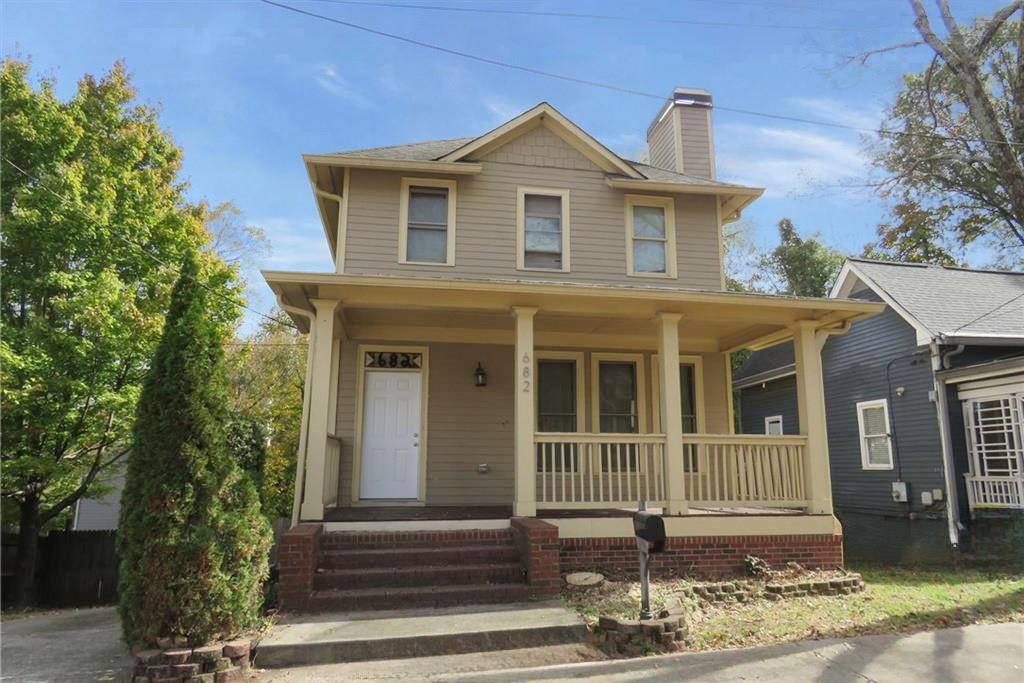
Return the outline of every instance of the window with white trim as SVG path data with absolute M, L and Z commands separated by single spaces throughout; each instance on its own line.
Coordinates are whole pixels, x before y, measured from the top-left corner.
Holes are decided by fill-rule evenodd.
M 674 200 L 670 197 L 659 197 L 639 195 L 626 195 L 627 273 L 632 276 L 676 278 L 676 271 Z
M 417 178 L 403 178 L 401 188 L 399 259 L 402 264 L 455 265 L 455 215 L 456 181 L 452 180 Z
M 545 270 L 569 272 L 569 190 L 519 187 L 517 201 L 517 268 L 527 270 Z
M 783 435 L 783 419 L 781 415 L 777 415 L 764 418 L 765 435 Z
M 889 470 L 893 469 L 893 458 L 887 399 L 879 399 L 870 401 L 858 402 L 856 406 L 857 412 L 862 464 L 862 469 L 878 469 Z

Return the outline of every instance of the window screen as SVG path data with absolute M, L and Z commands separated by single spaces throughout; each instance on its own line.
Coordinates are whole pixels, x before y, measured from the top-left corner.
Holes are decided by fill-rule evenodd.
M 558 196 L 527 194 L 524 197 L 524 232 L 525 242 L 524 265 L 529 268 L 562 269 L 562 198 Z
M 635 205 L 632 207 L 633 217 L 633 267 L 635 272 L 644 273 L 667 273 L 667 244 L 665 211 L 664 207 Z
M 878 401 L 859 405 L 859 422 L 861 441 L 862 463 L 865 468 L 891 468 L 893 464 L 889 431 L 886 401 Z
M 448 219 L 448 190 L 444 188 L 420 187 L 410 187 L 407 228 L 407 260 L 415 262 L 438 263 L 445 263 L 447 259 Z

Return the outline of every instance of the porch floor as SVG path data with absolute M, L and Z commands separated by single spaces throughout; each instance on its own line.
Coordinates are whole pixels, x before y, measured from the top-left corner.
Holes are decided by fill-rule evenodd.
M 379 506 L 327 508 L 324 522 L 401 521 L 440 520 L 481 520 L 508 519 L 512 517 L 512 505 L 504 506 Z M 703 516 L 780 515 L 804 515 L 802 510 L 778 508 L 745 508 L 739 507 L 717 508 L 704 508 L 690 507 L 688 516 Z M 609 508 L 605 509 L 540 509 L 536 515 L 540 518 L 580 518 L 631 517 L 633 509 Z M 660 512 L 660 508 L 651 508 L 651 512 Z

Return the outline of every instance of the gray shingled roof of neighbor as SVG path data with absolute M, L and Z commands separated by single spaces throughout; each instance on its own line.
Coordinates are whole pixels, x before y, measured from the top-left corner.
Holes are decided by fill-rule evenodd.
M 476 139 L 475 137 L 457 138 L 343 151 L 317 155 L 323 157 L 350 157 L 384 159 L 391 159 L 403 161 L 436 161 Z M 656 182 L 727 188 L 744 186 L 689 175 L 655 167 L 644 163 L 623 159 L 628 164 L 637 170 L 648 180 Z M 612 174 L 610 177 L 625 177 Z
M 1024 335 L 1024 272 L 1015 272 L 971 269 L 918 264 L 905 264 L 850 258 L 856 267 L 935 337 L 969 337 L 973 335 Z
M 795 363 L 794 348 L 792 342 L 784 342 L 752 353 L 743 364 L 733 372 L 733 383 L 738 384 L 764 376 L 765 380 L 772 378 L 780 372 L 791 368 Z

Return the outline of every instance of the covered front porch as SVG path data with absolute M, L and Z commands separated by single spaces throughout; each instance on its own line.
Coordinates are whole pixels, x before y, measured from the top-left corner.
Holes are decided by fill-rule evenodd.
M 639 499 L 669 516 L 690 518 L 685 529 L 722 528 L 723 518 L 748 518 L 747 528 L 784 532 L 793 516 L 822 517 L 821 532 L 833 524 L 819 350 L 828 334 L 842 333 L 853 319 L 879 311 L 875 303 L 680 290 L 671 288 L 373 277 L 329 274 L 265 273 L 283 306 L 311 336 L 293 522 L 324 522 L 328 530 L 472 528 L 484 521 L 507 525 L 510 517 L 540 517 L 573 534 L 588 535 L 600 520 L 623 520 Z M 740 348 L 755 348 L 785 339 L 794 339 L 802 434 L 790 436 L 735 435 L 733 429 L 729 353 Z

